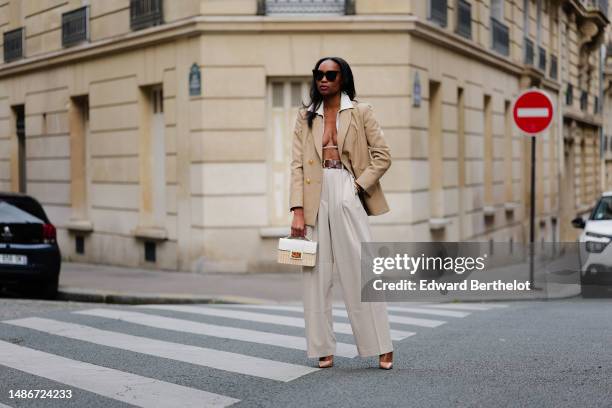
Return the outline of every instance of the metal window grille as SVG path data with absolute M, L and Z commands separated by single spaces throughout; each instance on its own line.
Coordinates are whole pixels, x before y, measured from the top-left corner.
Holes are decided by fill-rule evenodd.
M 457 33 L 464 37 L 471 39 L 471 4 L 464 0 L 458 0 L 457 25 Z
M 260 0 L 258 3 L 258 14 L 267 15 L 282 14 L 355 14 L 354 0 Z
M 62 46 L 67 47 L 83 41 L 87 41 L 89 36 L 89 29 L 88 25 L 89 9 L 87 5 L 78 9 L 62 14 Z
M 429 20 L 430 20 L 442 26 L 442 27 L 446 27 L 447 23 L 447 0 L 429 0 Z
M 158 25 L 163 23 L 163 19 L 162 0 L 130 0 L 130 25 L 132 30 L 136 30 Z
M 553 79 L 557 79 L 558 77 L 558 63 L 557 56 L 553 55 L 551 55 L 550 68 L 550 77 Z
M 533 65 L 534 61 L 534 48 L 533 41 L 526 37 L 525 36 L 524 43 L 524 51 L 525 49 L 524 58 L 524 63 L 529 65 Z
M 23 49 L 24 37 L 24 28 L 23 27 L 5 32 L 3 36 L 4 62 L 8 62 L 22 58 L 24 55 Z
M 494 18 L 491 18 L 492 36 L 492 48 L 496 51 L 504 55 L 509 55 L 509 34 L 508 27 Z
M 542 47 L 538 47 L 538 68 L 543 71 L 547 70 L 546 69 L 546 52 L 544 48 Z

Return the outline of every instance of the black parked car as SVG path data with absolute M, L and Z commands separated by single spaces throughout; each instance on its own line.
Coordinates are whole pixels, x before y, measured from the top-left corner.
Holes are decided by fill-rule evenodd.
M 61 264 L 61 255 L 57 243 L 55 226 L 51 223 L 39 202 L 32 197 L 24 194 L 0 192 L 0 286 L 15 287 L 28 294 L 47 299 L 55 298 L 57 294 L 58 283 Z

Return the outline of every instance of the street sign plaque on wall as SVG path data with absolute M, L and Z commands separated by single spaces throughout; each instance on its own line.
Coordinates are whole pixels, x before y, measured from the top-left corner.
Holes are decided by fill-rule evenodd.
M 544 131 L 551 123 L 553 115 L 553 106 L 551 98 L 543 91 L 536 89 L 529 89 L 518 96 L 514 104 L 513 111 L 514 120 L 519 129 L 531 135 Z

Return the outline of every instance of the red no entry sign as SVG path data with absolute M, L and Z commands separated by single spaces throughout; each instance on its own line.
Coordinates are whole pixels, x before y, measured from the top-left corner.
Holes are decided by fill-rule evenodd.
M 553 108 L 552 101 L 546 93 L 537 89 L 529 89 L 520 94 L 514 103 L 513 112 L 514 121 L 521 130 L 527 133 L 532 134 L 541 132 L 549 126 L 552 120 L 553 114 Z

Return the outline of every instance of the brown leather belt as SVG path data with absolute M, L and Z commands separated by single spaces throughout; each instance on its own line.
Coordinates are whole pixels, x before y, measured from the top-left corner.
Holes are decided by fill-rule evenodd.
M 342 169 L 343 167 L 341 160 L 327 159 L 325 159 L 322 164 L 323 167 L 325 168 L 329 168 Z

